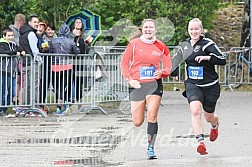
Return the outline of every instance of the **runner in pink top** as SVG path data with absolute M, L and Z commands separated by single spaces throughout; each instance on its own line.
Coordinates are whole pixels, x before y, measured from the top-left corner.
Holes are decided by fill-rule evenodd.
M 123 76 L 124 76 L 127 81 L 131 81 L 133 79 L 139 81 L 140 83 L 144 83 L 154 81 L 162 77 L 166 77 L 169 76 L 170 72 L 171 65 L 170 54 L 168 49 L 164 43 L 163 43 L 159 40 L 155 38 L 154 37 L 155 41 L 147 40 L 142 36 L 139 38 L 137 38 L 131 41 L 127 47 L 122 58 L 121 64 L 121 68 Z M 142 78 L 140 74 L 141 68 L 152 67 L 154 66 L 156 69 L 156 77 L 144 78 Z M 160 69 L 160 64 L 162 62 L 164 67 L 161 71 Z
M 165 44 L 158 40 L 157 40 L 155 35 L 156 31 L 156 24 L 154 20 L 150 19 L 144 19 L 142 26 L 142 35 L 138 38 L 135 39 L 130 42 L 125 51 L 120 64 L 123 76 L 128 81 L 130 86 L 129 90 L 131 103 L 131 108 L 133 123 L 136 126 L 141 126 L 144 121 L 146 106 L 148 106 L 147 118 L 148 124 L 147 130 L 148 140 L 148 144 L 147 155 L 149 159 L 156 159 L 156 156 L 154 152 L 154 145 L 158 130 L 157 116 L 159 107 L 163 92 L 162 78 L 170 75 L 171 61 L 169 51 Z M 163 68 L 161 70 L 161 63 L 163 64 Z

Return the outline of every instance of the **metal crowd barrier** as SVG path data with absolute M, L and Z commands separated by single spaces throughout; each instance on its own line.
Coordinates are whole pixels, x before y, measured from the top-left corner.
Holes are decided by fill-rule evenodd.
M 1 65 L 0 72 L 0 110 L 2 115 L 8 111 L 11 108 L 16 111 L 19 110 L 16 116 L 18 116 L 21 112 L 23 116 L 32 113 L 37 113 L 46 118 L 46 113 L 42 112 L 39 108 L 35 107 L 36 98 L 36 85 L 38 89 L 38 82 L 35 78 L 39 77 L 38 74 L 42 71 L 36 68 L 35 62 L 30 55 L 22 56 L 15 56 L 0 54 L 0 61 Z
M 94 96 L 95 83 L 97 79 L 98 72 L 102 72 L 101 70 L 102 66 L 97 63 L 103 58 L 100 58 L 99 54 L 80 54 L 76 55 L 70 54 L 50 54 L 41 54 L 43 58 L 42 73 L 40 83 L 40 98 L 39 103 L 36 103 L 36 105 L 45 106 L 61 106 L 62 110 L 66 110 L 70 106 L 69 112 L 78 112 L 84 110 L 96 110 L 96 109 L 100 110 L 103 114 L 107 114 L 101 107 L 97 106 L 95 102 L 96 100 Z
M 227 57 L 228 63 L 228 69 L 226 73 L 227 78 L 226 79 L 226 85 L 232 90 L 234 89 L 232 88 L 237 88 L 242 85 L 251 85 L 252 83 L 252 59 L 251 48 L 237 47 L 233 47 L 227 52 L 228 58 Z
M 217 74 L 218 74 L 219 78 L 219 82 L 222 87 L 225 86 L 226 86 L 227 82 L 227 75 L 226 75 L 229 68 L 228 63 L 227 64 L 223 66 L 224 65 L 217 65 L 215 66 Z M 221 53 L 225 54 L 227 60 L 227 56 L 228 57 L 226 48 L 222 47 L 219 47 L 219 49 L 223 52 Z
M 18 75 L 16 65 L 17 67 L 18 62 L 18 58 L 17 56 L 13 56 L 2 54 L 0 54 L 0 98 L 0 112 L 6 111 L 7 109 L 7 107 L 15 107 L 17 104 L 17 93 L 18 93 L 16 88 Z
M 28 115 L 29 112 L 42 112 L 39 107 L 43 107 L 49 110 L 58 105 L 63 107 L 70 106 L 70 112 L 80 112 L 83 110 L 100 110 L 103 114 L 107 114 L 99 104 L 105 102 L 128 100 L 128 85 L 121 74 L 120 65 L 121 58 L 125 47 L 110 48 L 105 52 L 100 52 L 92 54 L 81 54 L 77 55 L 67 54 L 63 55 L 59 54 L 41 54 L 43 60 L 43 64 L 36 63 L 28 54 L 17 67 L 21 71 L 20 75 L 16 73 L 11 74 L 10 79 L 14 84 L 10 85 L 10 92 L 6 92 L 7 88 L 4 78 L 4 62 L 10 61 L 18 59 L 16 56 L 0 55 L 0 65 L 1 69 L 0 81 L 2 86 L 0 88 L 0 100 L 1 108 L 11 108 L 22 107 Z M 227 55 L 227 66 L 216 66 L 216 70 L 219 75 L 220 84 L 231 89 L 243 84 L 251 84 L 252 67 L 251 60 L 251 48 L 231 48 L 227 53 L 224 47 L 220 49 Z M 170 77 L 163 79 L 163 84 L 183 83 L 186 78 L 186 73 L 185 64 L 180 65 L 179 80 Z M 16 96 L 19 92 L 15 87 L 19 82 L 22 89 L 19 104 Z M 172 57 L 177 47 L 173 46 L 168 46 Z M 20 81 L 14 80 L 20 76 Z M 11 66 L 10 71 L 15 67 Z M 8 98 L 6 95 L 9 93 Z
M 104 65 L 105 63 L 104 70 L 105 68 L 103 79 L 95 83 L 95 87 L 96 91 L 95 92 L 96 102 L 115 101 L 119 101 L 128 97 L 128 85 L 126 81 L 124 79 L 121 73 L 120 67 L 120 63 L 122 55 L 122 53 L 105 53 L 103 54 L 102 54 L 104 58 Z

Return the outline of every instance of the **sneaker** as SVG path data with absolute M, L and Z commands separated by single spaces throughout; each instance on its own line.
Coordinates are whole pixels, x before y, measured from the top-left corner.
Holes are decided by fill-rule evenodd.
M 217 139 L 218 135 L 218 131 L 219 123 L 217 123 L 217 127 L 215 128 L 211 128 L 210 131 L 210 136 L 209 134 L 210 141 L 215 141 Z
M 157 159 L 155 153 L 154 152 L 154 148 L 152 147 L 148 147 L 147 153 L 148 159 Z
M 58 108 L 57 107 L 55 114 L 56 115 L 60 116 L 58 115 L 64 115 L 63 111 Z
M 71 113 L 71 109 L 69 107 L 68 109 L 63 111 L 63 114 L 68 115 L 72 114 Z
M 64 110 L 68 110 L 69 106 L 66 101 L 64 105 Z
M 30 113 L 25 116 L 33 117 L 38 116 L 32 112 L 28 112 Z
M 38 107 L 41 111 L 42 112 L 46 115 L 48 114 L 46 110 L 42 107 Z
M 25 110 L 21 107 L 16 107 L 16 116 L 21 115 L 19 116 L 23 116 L 25 114 Z
M 204 155 L 208 154 L 206 151 L 206 147 L 204 143 L 205 142 L 199 142 L 199 144 L 197 148 L 197 152 L 202 155 Z
M 8 114 L 6 113 L 8 112 L 4 111 L 1 110 L 0 112 L 0 116 L 6 116 Z
M 64 109 L 63 113 L 66 115 L 70 114 L 70 105 L 69 105 L 65 103 L 64 105 Z
M 9 114 L 4 117 L 6 118 L 13 118 L 17 116 L 14 114 Z
M 22 109 L 21 107 L 16 107 L 15 109 L 16 115 L 20 114 L 21 116 L 23 112 L 22 111 L 21 113 Z

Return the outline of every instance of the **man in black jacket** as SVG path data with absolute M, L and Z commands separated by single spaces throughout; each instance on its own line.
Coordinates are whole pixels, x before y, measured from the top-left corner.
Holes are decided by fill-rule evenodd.
M 27 57 L 23 58 L 22 66 L 22 70 L 23 72 L 25 85 L 22 98 L 23 104 L 28 105 L 31 103 L 31 100 L 35 100 L 37 103 L 39 98 L 38 94 L 39 90 L 38 90 L 40 74 L 39 67 L 40 66 L 42 62 L 42 58 L 39 54 L 39 50 L 37 45 L 38 43 L 38 39 L 36 35 L 36 33 L 38 26 L 39 20 L 37 15 L 31 15 L 28 19 L 28 23 L 25 23 L 23 27 L 20 30 L 19 42 L 21 47 L 26 51 L 26 53 L 30 55 L 32 57 Z M 31 98 L 31 94 L 35 94 L 35 99 Z M 30 89 L 32 84 L 35 85 L 34 89 Z M 31 72 L 34 72 L 32 76 Z

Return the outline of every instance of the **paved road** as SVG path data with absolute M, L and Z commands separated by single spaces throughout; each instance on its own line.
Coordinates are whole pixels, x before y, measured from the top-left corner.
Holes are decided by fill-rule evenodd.
M 111 154 L 106 156 L 107 160 L 114 162 L 123 162 L 123 166 L 131 167 L 136 166 L 146 166 L 150 167 L 157 166 L 165 167 L 170 166 L 174 167 L 175 166 L 212 166 L 219 167 L 236 166 L 252 166 L 252 144 L 251 140 L 252 110 L 252 93 L 238 92 L 222 92 L 221 98 L 219 100 L 216 111 L 220 117 L 220 135 L 217 141 L 213 142 L 210 142 L 208 136 L 210 127 L 204 120 L 206 140 L 205 140 L 209 154 L 201 157 L 196 151 L 196 145 L 190 124 L 190 114 L 186 100 L 181 96 L 181 92 L 167 92 L 162 103 L 165 105 L 160 108 L 159 117 L 159 134 L 157 139 L 156 152 L 158 159 L 156 160 L 146 160 L 146 144 L 145 142 L 146 124 L 139 128 L 133 128 L 128 136 L 128 140 L 120 146 L 117 147 Z
M 252 92 L 223 92 L 217 106 L 217 112 L 220 117 L 220 135 L 217 141 L 210 142 L 208 136 L 210 127 L 204 120 L 206 140 L 205 139 L 209 155 L 200 156 L 196 151 L 196 144 L 190 124 L 190 115 L 186 99 L 181 96 L 181 92 L 166 92 L 162 102 L 163 106 L 160 107 L 159 118 L 159 133 L 157 138 L 156 151 L 158 159 L 154 160 L 147 160 L 146 155 L 146 122 L 139 128 L 133 127 L 130 116 L 114 110 L 109 112 L 109 115 L 102 115 L 98 113 L 83 115 L 85 114 L 75 114 L 68 116 L 59 117 L 51 116 L 47 118 L 1 118 L 0 127 L 0 166 L 7 167 L 20 166 L 24 167 L 33 166 L 98 166 L 145 167 L 189 166 L 200 166 L 229 167 L 235 166 L 246 167 L 252 165 L 252 144 L 251 139 L 252 135 L 251 131 L 252 121 Z

